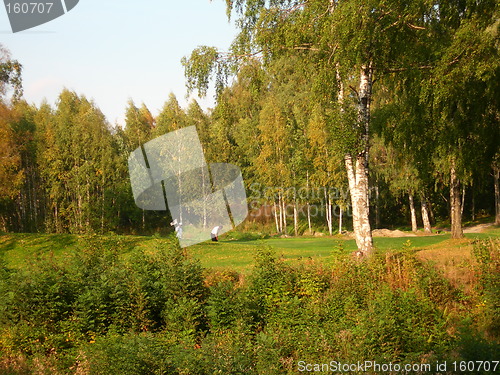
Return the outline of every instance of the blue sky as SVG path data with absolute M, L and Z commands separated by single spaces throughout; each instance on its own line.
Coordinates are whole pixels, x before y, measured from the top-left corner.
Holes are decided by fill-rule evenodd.
M 185 80 L 180 60 L 199 45 L 215 46 L 226 51 L 236 33 L 234 22 L 228 23 L 224 0 L 144 0 L 80 0 L 79 4 L 64 16 L 32 29 L 12 34 L 4 6 L 0 8 L 0 41 L 23 66 L 23 82 L 25 99 L 31 103 L 40 104 L 45 97 L 49 103 L 54 104 L 60 91 L 65 87 L 94 100 L 111 124 L 122 123 L 127 102 L 131 98 L 139 106 L 143 101 L 155 116 L 172 91 L 184 108 L 187 104 Z M 193 95 L 204 108 L 213 106 L 213 90 L 202 100 Z

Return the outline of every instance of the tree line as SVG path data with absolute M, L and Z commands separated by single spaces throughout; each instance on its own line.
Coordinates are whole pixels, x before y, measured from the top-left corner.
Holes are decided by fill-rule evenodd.
M 127 172 L 127 155 L 143 143 L 169 131 L 191 125 L 196 125 L 208 162 L 230 162 L 241 167 L 252 207 L 270 207 L 269 225 L 275 232 L 296 235 L 322 227 L 332 235 L 335 227 L 353 229 L 359 249 L 368 254 L 372 248 L 371 230 L 375 227 L 408 223 L 416 232 L 419 219 L 427 232 L 435 222 L 450 222 L 453 238 L 462 236 L 462 216 L 473 220 L 480 215 L 495 215 L 496 224 L 500 224 L 500 110 L 499 11 L 496 1 L 417 1 L 410 4 L 400 1 L 279 1 L 267 2 L 230 1 L 228 12 L 239 17 L 240 32 L 227 54 L 212 47 L 200 47 L 183 60 L 189 88 L 205 95 L 210 81 L 214 79 L 218 97 L 214 108 L 206 112 L 194 101 L 184 110 L 172 94 L 156 117 L 143 105 L 128 102 L 123 127 L 110 125 L 95 103 L 74 92 L 63 90 L 54 108 L 45 103 L 37 107 L 24 102 L 20 94 L 20 64 L 3 52 L 1 76 L 3 97 L 0 112 L 0 229 L 14 231 L 146 233 L 168 227 L 169 214 L 139 210 L 134 204 Z M 257 197 L 251 195 L 250 186 L 261 190 Z M 336 191 L 349 191 L 349 195 L 332 193 Z M 312 213 L 320 207 L 319 217 Z

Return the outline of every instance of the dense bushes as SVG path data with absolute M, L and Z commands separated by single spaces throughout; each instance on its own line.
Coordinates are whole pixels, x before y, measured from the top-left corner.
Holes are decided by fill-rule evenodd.
M 444 359 L 479 359 L 477 350 L 482 350 L 481 359 L 498 359 L 498 294 L 499 282 L 498 243 L 480 242 L 475 244 L 477 287 L 474 294 L 464 298 L 430 266 L 420 264 L 409 252 L 387 254 L 362 262 L 339 256 L 335 264 L 328 268 L 310 260 L 294 267 L 275 256 L 269 248 L 263 248 L 258 252 L 252 274 L 245 278 L 231 271 L 205 271 L 173 242 L 154 251 L 125 252 L 117 238 L 88 237 L 76 252 L 63 258 L 39 258 L 22 270 L 12 270 L 0 261 L 0 327 L 1 373 L 37 373 L 106 374 L 269 374 L 296 373 L 298 360 L 310 363 L 328 363 L 333 360 L 348 362 L 375 360 L 379 362 L 430 363 Z

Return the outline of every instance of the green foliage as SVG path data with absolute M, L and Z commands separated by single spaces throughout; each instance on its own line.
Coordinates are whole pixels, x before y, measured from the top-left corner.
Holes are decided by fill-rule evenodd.
M 492 337 L 500 340 L 500 245 L 500 241 L 496 238 L 491 238 L 487 240 L 478 240 L 474 243 L 473 252 L 474 257 L 477 263 L 476 270 L 476 274 L 479 280 L 478 287 L 478 295 L 477 313 L 479 320 L 479 327 L 483 329 Z
M 20 99 L 23 91 L 22 86 L 22 80 L 21 76 L 22 70 L 22 66 L 17 60 L 13 60 L 10 56 L 10 53 L 0 43 L 0 102 L 3 101 L 3 98 L 10 85 L 14 89 L 13 93 L 12 100 L 15 101 Z
M 299 263 L 290 263 L 270 248 L 261 246 L 256 250 L 253 272 L 245 277 L 229 270 L 204 270 L 175 244 L 175 238 L 151 240 L 154 246 L 140 246 L 131 251 L 133 245 L 120 236 L 87 236 L 80 239 L 77 252 L 54 256 L 42 252 L 27 268 L 10 269 L 5 262 L 0 264 L 0 372 L 37 368 L 42 372 L 67 373 L 72 371 L 101 374 L 210 374 L 216 372 L 232 374 L 270 374 L 295 373 L 298 360 L 314 363 L 330 362 L 332 358 L 342 361 L 373 360 L 381 362 L 433 363 L 437 360 L 491 360 L 498 352 L 496 321 L 497 312 L 497 243 L 490 240 L 476 243 L 474 252 L 477 260 L 476 294 L 464 298 L 431 266 L 420 264 L 409 250 L 383 253 L 361 263 L 347 254 L 337 254 L 334 263 L 328 266 L 306 258 Z

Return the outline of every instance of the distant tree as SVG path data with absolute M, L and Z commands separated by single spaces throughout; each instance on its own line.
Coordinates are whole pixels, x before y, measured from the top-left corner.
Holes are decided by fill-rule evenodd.
M 23 90 L 22 87 L 22 80 L 21 76 L 22 70 L 22 65 L 16 60 L 12 59 L 8 50 L 2 46 L 0 42 L 0 100 L 4 100 L 4 96 L 6 95 L 9 88 L 13 89 L 12 100 L 15 101 L 21 98 Z
M 160 113 L 156 119 L 156 126 L 153 133 L 154 136 L 159 136 L 171 131 L 177 130 L 184 127 L 188 125 L 186 121 L 186 114 L 179 104 L 177 99 L 173 93 L 170 93 L 168 100 L 165 102 L 163 107 Z
M 108 200 L 110 188 L 117 181 L 113 178 L 115 169 L 111 133 L 107 122 L 103 114 L 93 103 L 71 91 L 63 90 L 59 97 L 56 110 L 52 111 L 48 105 L 43 105 L 35 116 L 40 145 L 38 158 L 41 176 L 46 187 L 48 212 L 50 217 L 47 221 L 49 230 L 59 232 L 73 232 L 82 233 L 102 231 L 109 229 L 106 211 L 110 209 Z
M 126 110 L 125 117 L 125 126 L 124 133 L 129 151 L 132 151 L 139 147 L 146 142 L 151 139 L 155 121 L 150 112 L 144 104 L 140 108 L 136 107 L 133 101 L 129 100 Z
M 24 177 L 21 162 L 21 156 L 11 124 L 15 116 L 12 110 L 4 104 L 0 102 L 0 230 L 7 231 L 12 225 L 12 214 L 11 210 L 14 199 L 18 196 Z

